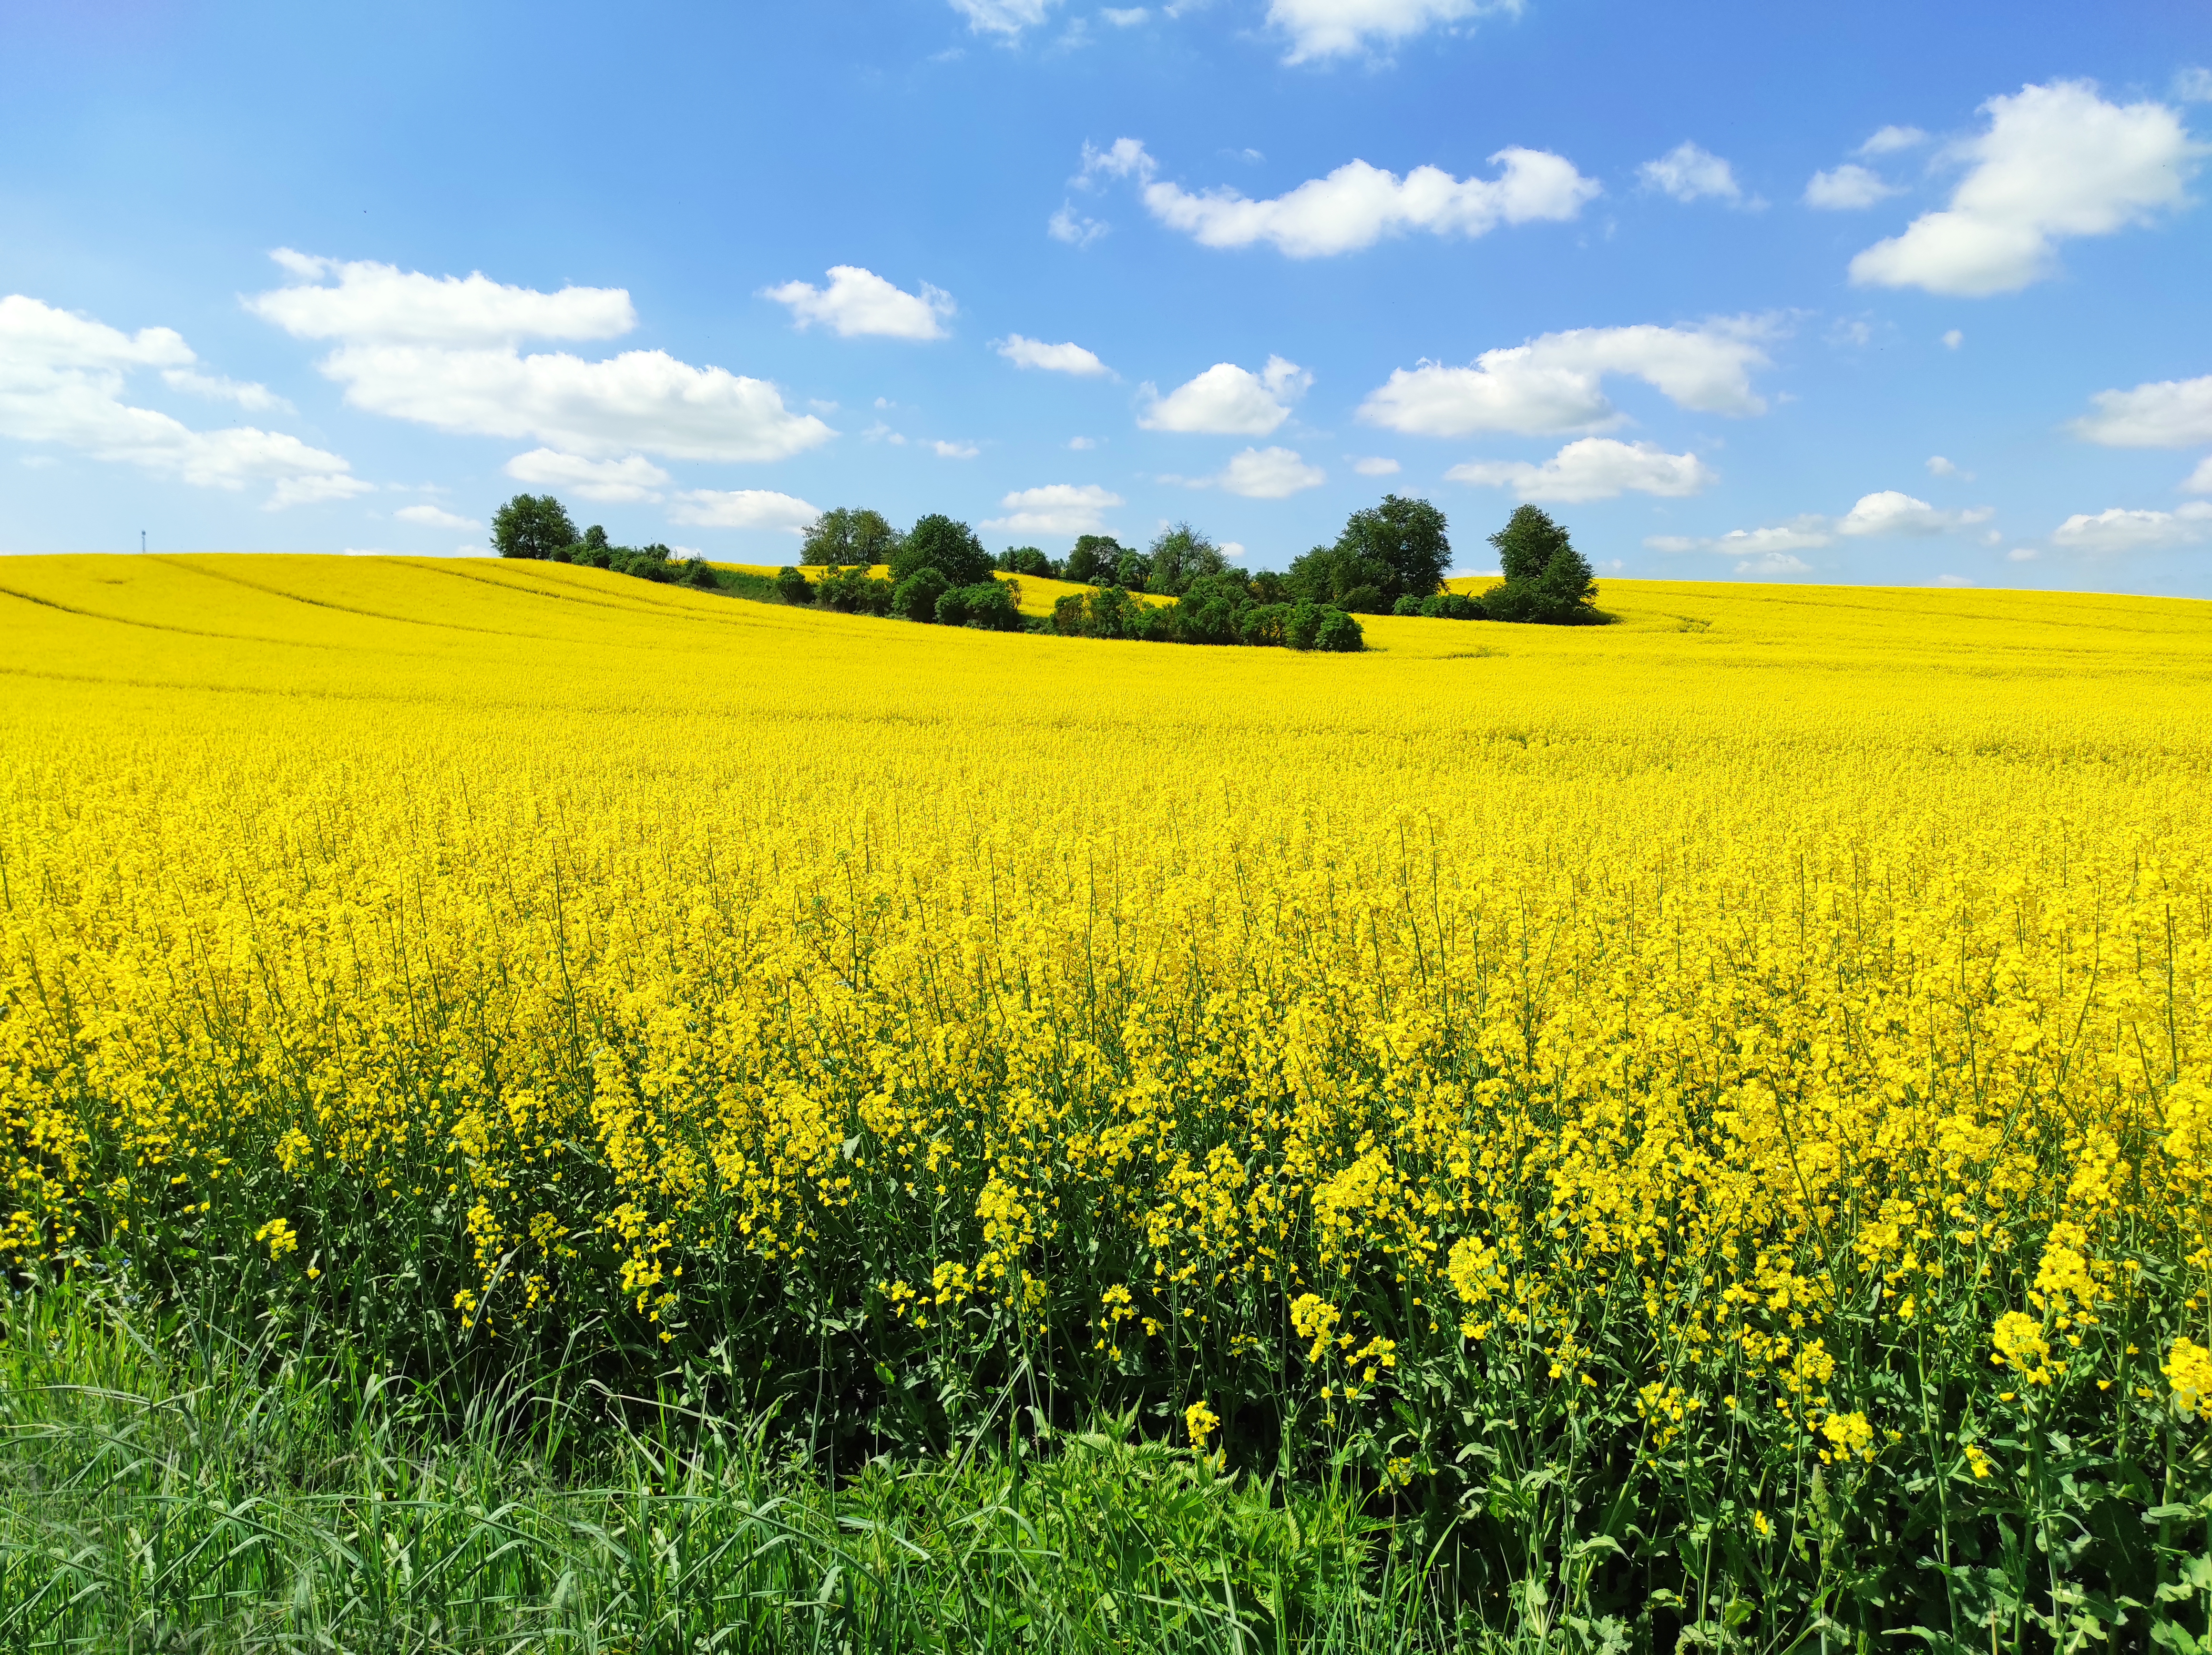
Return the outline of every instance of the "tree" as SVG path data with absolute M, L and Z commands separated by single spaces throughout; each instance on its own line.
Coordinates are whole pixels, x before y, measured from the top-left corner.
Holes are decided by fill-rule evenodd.
M 1240 615 L 1251 603 L 1244 584 L 1228 573 L 1217 573 L 1200 576 L 1189 583 L 1171 613 L 1174 635 L 1182 643 L 1231 645 L 1238 640 Z
M 1354 559 L 1367 570 L 1385 572 L 1379 580 L 1370 576 L 1343 588 L 1347 593 L 1358 585 L 1376 585 L 1387 607 L 1401 595 L 1424 599 L 1439 591 L 1452 556 L 1445 515 L 1428 500 L 1389 494 L 1377 506 L 1352 513 L 1334 549 L 1340 556 Z
M 952 587 L 944 574 L 933 566 L 916 570 L 896 585 L 890 608 L 892 615 L 926 623 L 936 621 L 939 601 Z
M 1079 537 L 1060 569 L 1062 578 L 1079 584 L 1095 584 L 1103 578 L 1109 579 L 1125 550 L 1113 537 L 1085 533 Z
M 1316 651 L 1330 652 L 1357 652 L 1364 648 L 1364 636 L 1358 622 L 1348 613 L 1332 608 L 1323 608 L 1313 637 L 1312 646 Z
M 931 514 L 920 518 L 908 532 L 889 560 L 891 579 L 901 584 L 923 568 L 935 568 L 951 587 L 971 585 L 990 578 L 993 561 L 969 526 L 942 514 Z
M 1229 567 L 1225 557 L 1208 536 L 1183 521 L 1171 525 L 1155 538 L 1146 554 L 1146 591 L 1180 597 L 1194 580 L 1223 573 Z
M 1011 548 L 998 559 L 998 567 L 1006 572 L 1048 579 L 1053 573 L 1051 562 L 1041 549 L 1031 547 Z
M 825 512 L 804 531 L 801 563 L 825 567 L 869 567 L 890 561 L 900 540 L 896 531 L 882 514 L 868 508 L 838 507 Z
M 813 603 L 815 595 L 813 585 L 797 567 L 785 566 L 779 568 L 775 577 L 775 584 L 779 595 L 786 604 L 804 607 Z
M 561 503 L 552 495 L 534 496 L 525 494 L 515 496 L 495 512 L 490 539 L 501 557 L 547 560 L 556 549 L 573 545 L 578 539 L 574 527 Z
M 1538 506 L 1524 504 L 1515 510 L 1504 529 L 1489 537 L 1489 543 L 1498 550 L 1502 576 L 1507 584 L 1534 583 L 1541 578 L 1555 554 L 1562 549 L 1572 550 L 1567 530 Z
M 1148 589 L 1149 568 L 1147 561 L 1141 555 L 1133 551 L 1123 552 L 1115 563 L 1111 577 L 1113 583 L 1128 591 L 1143 591 Z
M 1525 505 L 1516 509 L 1504 528 L 1490 540 L 1499 550 L 1504 581 L 1484 593 L 1480 603 L 1483 615 L 1491 620 L 1554 625 L 1589 624 L 1598 619 L 1595 608 L 1596 587 L 1590 565 L 1573 547 L 1566 530 L 1539 508 Z

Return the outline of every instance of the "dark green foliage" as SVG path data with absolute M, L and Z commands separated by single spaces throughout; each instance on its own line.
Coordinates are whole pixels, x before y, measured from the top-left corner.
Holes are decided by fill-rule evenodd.
M 1286 628 L 1292 606 L 1284 602 L 1269 604 L 1256 604 L 1242 611 L 1238 618 L 1239 641 L 1247 646 L 1275 647 L 1287 646 Z
M 1525 504 L 1516 509 L 1503 529 L 1488 538 L 1498 553 L 1501 575 L 1507 585 L 1533 584 L 1542 576 L 1554 555 L 1561 549 L 1571 549 L 1568 531 L 1539 506 Z
M 962 590 L 959 595 L 965 598 L 963 625 L 978 629 L 1001 631 L 1021 631 L 1024 622 L 1012 587 L 992 579 Z M 940 611 L 945 601 L 940 599 Z
M 775 589 L 782 602 L 789 605 L 802 606 L 812 604 L 816 596 L 814 585 L 799 568 L 792 566 L 785 566 L 779 568 L 775 578 Z
M 1176 641 L 1196 644 L 1230 645 L 1240 642 L 1239 615 L 1252 604 L 1245 584 L 1231 574 L 1218 572 L 1201 575 L 1189 582 L 1179 603 L 1170 612 Z
M 1591 567 L 1572 545 L 1565 529 L 1537 507 L 1525 505 L 1516 509 L 1506 526 L 1490 540 L 1499 550 L 1504 582 L 1482 594 L 1481 608 L 1487 618 L 1504 621 L 1557 625 L 1595 624 L 1600 618 L 1595 610 L 1596 587 Z
M 1445 515 L 1430 501 L 1389 494 L 1379 505 L 1352 514 L 1333 549 L 1363 566 L 1387 572 L 1382 579 L 1358 582 L 1374 585 L 1388 603 L 1408 594 L 1422 599 L 1437 591 L 1452 558 Z
M 933 567 L 926 567 L 915 570 L 896 583 L 890 612 L 896 617 L 926 623 L 935 622 L 939 599 L 949 591 L 953 590 L 953 585 L 944 573 Z
M 1261 571 L 1252 575 L 1247 585 L 1255 603 L 1270 606 L 1285 603 L 1291 600 L 1292 595 L 1284 575 L 1273 571 Z
M 549 559 L 556 549 L 571 545 L 578 540 L 573 524 L 558 500 L 550 494 L 537 496 L 524 494 L 514 496 L 494 513 L 490 539 L 501 558 Z
M 830 567 L 859 567 L 864 569 L 891 561 L 900 543 L 897 532 L 881 513 L 867 508 L 837 507 L 825 512 L 804 532 L 801 564 Z
M 1033 547 L 1011 548 L 999 556 L 997 566 L 1001 571 L 1043 579 L 1053 578 L 1054 570 L 1051 560 L 1039 549 Z
M 1283 580 L 1290 600 L 1344 608 L 1354 602 L 1377 600 L 1392 576 L 1387 566 L 1334 547 L 1316 547 L 1294 560 Z M 1376 609 L 1386 610 L 1389 605 L 1376 602 Z
M 1125 550 L 1113 537 L 1091 534 L 1080 535 L 1060 570 L 1060 578 L 1080 584 L 1094 584 L 1110 578 Z
M 1423 618 L 1462 621 L 1486 619 L 1481 601 L 1465 594 L 1454 592 L 1439 592 L 1417 601 L 1409 595 L 1401 598 L 1394 611 L 1400 615 L 1417 615 Z
M 1128 591 L 1146 591 L 1149 566 L 1146 558 L 1133 550 L 1121 553 L 1113 567 L 1112 582 Z
M 925 568 L 935 568 L 951 587 L 971 585 L 990 578 L 993 561 L 969 526 L 942 514 L 931 514 L 917 520 L 887 561 L 893 583 L 902 585 L 915 573 Z
M 887 579 L 872 577 L 860 566 L 846 566 L 826 576 L 815 589 L 816 602 L 841 613 L 856 613 L 881 616 L 891 614 L 895 595 L 894 584 Z
M 1355 652 L 1364 648 L 1364 637 L 1358 623 L 1352 615 L 1341 610 L 1325 607 L 1320 610 L 1320 619 L 1313 637 L 1312 648 L 1325 652 Z
M 1170 526 L 1154 539 L 1144 559 L 1144 589 L 1149 592 L 1180 597 L 1198 579 L 1220 575 L 1228 567 L 1227 561 L 1210 537 L 1184 521 Z

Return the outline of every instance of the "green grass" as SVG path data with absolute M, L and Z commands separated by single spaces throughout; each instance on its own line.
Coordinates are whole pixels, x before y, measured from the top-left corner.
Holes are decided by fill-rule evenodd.
M 47 1293 L 13 1301 L 0 1347 L 0 1647 L 10 1650 L 568 1650 L 589 1652 L 1014 1650 L 1407 1652 L 1460 1646 L 1429 1569 L 1353 1493 L 1224 1475 L 1190 1452 L 1141 1440 L 1124 1421 L 1083 1434 L 1031 1434 L 1021 1409 L 1002 1407 L 993 1435 L 941 1460 L 823 1468 L 762 1421 L 715 1419 L 677 1396 L 619 1397 L 593 1390 L 487 1397 L 454 1412 L 428 1388 L 178 1322 L 151 1329 L 94 1298 Z

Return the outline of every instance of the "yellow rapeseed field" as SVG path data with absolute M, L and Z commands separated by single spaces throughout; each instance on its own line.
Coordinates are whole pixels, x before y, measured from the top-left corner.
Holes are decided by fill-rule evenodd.
M 1564 1580 L 1676 1549 L 1696 1591 L 1822 1593 L 1905 1561 L 1896 1592 L 2002 1592 L 2106 1549 L 2181 1543 L 2066 1504 L 2093 1481 L 2169 1513 L 2203 1492 L 2212 1297 L 2212 606 L 2116 597 L 1607 583 L 1603 629 L 1374 619 L 1353 658 L 982 634 L 783 609 L 549 564 L 211 557 L 9 560 L 0 570 L 0 1258 L 11 1270 L 89 1271 L 344 1323 L 389 1349 L 700 1373 L 875 1442 L 934 1446 L 1011 1395 L 1041 1416 L 1134 1407 L 1140 1428 L 1251 1465 L 1322 1464 L 1550 1547 Z

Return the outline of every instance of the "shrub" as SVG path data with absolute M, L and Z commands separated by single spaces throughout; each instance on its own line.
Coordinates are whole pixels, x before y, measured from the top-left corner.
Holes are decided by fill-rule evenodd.
M 926 623 L 935 621 L 939 601 L 952 587 L 946 576 L 933 566 L 917 569 L 896 583 L 890 611 L 896 617 Z
M 1285 626 L 1292 608 L 1285 603 L 1255 605 L 1241 613 L 1238 620 L 1239 640 L 1246 646 L 1282 647 L 1285 642 Z
M 1322 618 L 1322 606 L 1302 599 L 1291 606 L 1284 623 L 1283 641 L 1287 647 L 1301 651 L 1312 648 Z
M 1390 612 L 1396 616 L 1418 616 L 1425 615 L 1433 615 L 1422 600 L 1409 593 L 1398 597 Z M 1428 603 L 1435 603 L 1431 598 Z
M 1317 651 L 1330 652 L 1356 652 L 1364 648 L 1364 634 L 1358 621 L 1351 615 L 1332 607 L 1322 607 L 1311 646 Z
M 1018 631 L 1024 626 L 1015 588 L 994 579 L 966 588 L 959 594 L 966 599 L 965 625 L 974 628 L 1000 631 Z
M 707 590 L 719 590 L 720 583 L 714 569 L 703 556 L 688 560 L 684 566 L 685 583 L 693 587 Z
M 974 594 L 978 589 L 973 586 L 955 586 L 945 591 L 936 598 L 933 619 L 936 624 L 950 627 L 965 626 L 968 621 Z
M 811 605 L 815 600 L 815 585 L 797 567 L 785 566 L 779 568 L 775 578 L 775 590 L 784 603 L 798 606 Z
M 1486 618 L 1480 601 L 1465 594 L 1441 591 L 1418 604 L 1418 613 L 1423 617 L 1459 621 L 1479 620 Z
M 1051 615 L 1051 626 L 1054 632 L 1064 636 L 1085 635 L 1086 621 L 1086 594 L 1069 593 L 1056 600 Z

